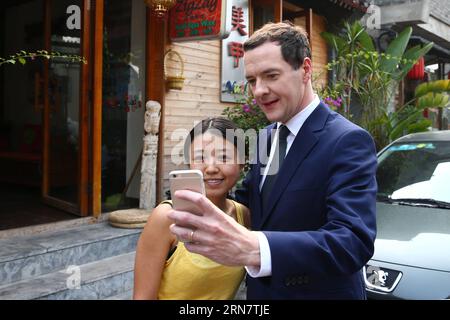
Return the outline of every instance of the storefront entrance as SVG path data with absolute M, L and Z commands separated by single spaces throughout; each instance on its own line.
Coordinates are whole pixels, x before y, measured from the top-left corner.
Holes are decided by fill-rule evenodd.
M 34 59 L 27 59 L 26 63 L 4 64 L 0 66 L 0 177 L 3 193 L 10 200 L 7 207 L 0 207 L 0 226 L 3 215 L 11 222 L 14 200 L 23 210 L 16 211 L 13 215 L 24 222 L 13 226 L 22 226 L 44 222 L 35 217 L 28 219 L 20 218 L 20 211 L 29 211 L 42 205 L 41 216 L 45 216 L 45 206 L 52 215 L 52 220 L 57 219 L 59 209 L 63 220 L 71 217 L 67 212 L 77 216 L 87 215 L 88 190 L 88 148 L 87 135 L 89 123 L 88 108 L 89 81 L 87 67 L 79 62 L 61 58 L 46 59 L 39 56 Z M 82 36 L 89 34 L 89 19 L 82 19 L 85 8 L 83 0 L 30 0 L 28 1 L 5 1 L 1 3 L 0 56 L 7 57 L 23 50 L 28 53 L 45 50 L 62 54 L 84 56 L 82 45 L 87 45 Z
M 0 3 L 0 57 L 7 57 L 22 51 L 29 53 L 45 50 L 63 55 L 75 55 L 87 59 L 87 64 L 60 57 L 26 59 L 26 64 L 1 64 L 0 72 L 0 201 L 9 205 L 0 207 L 0 230 L 90 215 L 98 218 L 101 213 L 127 207 L 136 207 L 139 203 L 140 169 L 146 91 L 146 77 L 148 12 L 143 0 L 134 0 L 8 0 Z M 162 76 L 152 88 L 161 88 Z

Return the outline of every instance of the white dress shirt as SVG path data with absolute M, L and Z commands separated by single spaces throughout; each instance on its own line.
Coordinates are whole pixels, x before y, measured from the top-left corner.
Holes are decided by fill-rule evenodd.
M 270 276 L 272 273 L 271 254 L 268 240 L 266 236 L 262 231 L 256 232 L 259 241 L 260 255 L 260 269 L 254 267 L 248 266 L 245 267 L 249 275 L 254 278 L 261 277 Z M 285 125 L 289 129 L 290 133 L 287 138 L 286 157 L 294 140 L 304 123 L 307 119 L 320 103 L 320 100 L 316 94 L 312 102 L 288 121 Z M 259 188 L 261 190 L 265 180 L 266 175 L 275 152 L 276 147 L 275 147 L 278 142 L 278 130 L 275 138 L 274 137 L 269 157 L 269 161 L 265 169 Z M 281 124 L 282 123 L 277 123 L 277 129 Z

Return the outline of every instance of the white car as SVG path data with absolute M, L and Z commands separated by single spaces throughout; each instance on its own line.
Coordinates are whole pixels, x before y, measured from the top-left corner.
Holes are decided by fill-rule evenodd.
M 365 282 L 369 299 L 450 299 L 450 130 L 411 134 L 398 139 L 379 152 L 377 175 L 378 188 L 377 205 L 377 232 L 374 255 L 364 269 Z

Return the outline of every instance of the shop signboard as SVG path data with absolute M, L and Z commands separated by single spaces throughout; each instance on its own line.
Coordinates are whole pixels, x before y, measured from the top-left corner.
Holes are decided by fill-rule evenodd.
M 249 35 L 249 9 L 248 0 L 232 0 L 229 6 L 227 15 L 231 24 L 231 30 L 229 35 L 227 38 L 222 40 L 221 71 L 221 102 L 236 102 L 245 98 L 244 92 L 245 90 L 245 76 L 243 59 L 244 53 L 243 48 L 243 44 Z
M 171 40 L 175 42 L 180 41 L 222 39 L 227 37 L 229 33 L 229 27 L 227 28 L 227 0 L 177 0 L 176 4 L 170 11 L 169 32 Z

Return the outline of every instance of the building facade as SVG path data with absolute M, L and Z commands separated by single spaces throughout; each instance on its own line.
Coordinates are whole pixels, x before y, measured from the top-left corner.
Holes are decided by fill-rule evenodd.
M 183 168 L 171 158 L 181 139 L 176 133 L 181 129 L 188 130 L 205 117 L 220 115 L 224 108 L 233 104 L 222 96 L 227 84 L 224 66 L 225 60 L 239 62 L 239 52 L 233 54 L 225 50 L 222 38 L 179 41 L 170 36 L 170 16 L 158 17 L 149 5 L 153 1 L 135 0 L 23 0 L 2 2 L 0 57 L 6 57 L 19 52 L 38 53 L 44 50 L 61 54 L 83 56 L 88 64 L 57 57 L 46 59 L 38 56 L 27 59 L 25 64 L 5 64 L 0 67 L 0 178 L 5 196 L 23 203 L 29 193 L 48 206 L 79 216 L 99 217 L 102 213 L 122 208 L 139 206 L 140 169 L 143 143 L 145 103 L 150 100 L 158 101 L 162 105 L 157 172 L 157 202 L 166 198 L 168 171 Z M 290 20 L 306 29 L 312 46 L 313 66 L 319 81 L 325 84 L 328 80 L 325 67 L 331 55 L 320 33 L 326 30 L 335 30 L 340 20 L 363 16 L 368 5 L 363 1 L 302 1 L 262 0 L 226 1 L 231 34 L 239 31 L 248 35 L 268 21 Z M 165 81 L 165 75 L 179 72 L 182 67 L 184 79 L 182 90 L 169 89 Z M 233 22 L 240 7 L 244 14 L 237 30 Z M 188 8 L 194 1 L 177 0 Z M 179 56 L 167 56 L 168 50 L 175 51 Z

